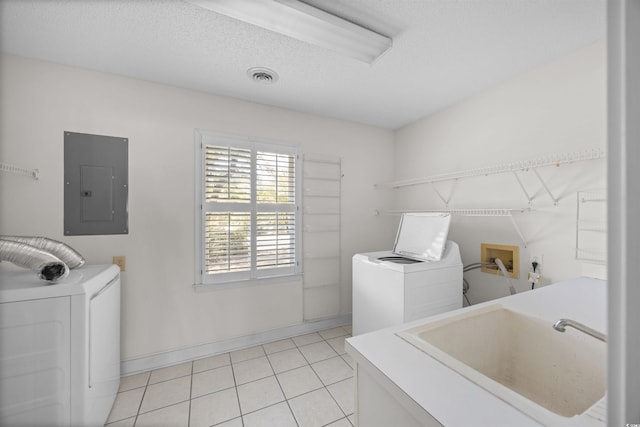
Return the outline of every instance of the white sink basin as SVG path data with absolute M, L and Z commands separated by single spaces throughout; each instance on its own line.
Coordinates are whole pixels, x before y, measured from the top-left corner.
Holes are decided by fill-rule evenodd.
M 469 311 L 397 333 L 402 338 L 434 358 L 528 415 L 546 425 L 565 424 L 568 419 L 582 415 L 604 398 L 606 387 L 606 344 L 581 332 L 571 329 L 564 333 L 553 330 L 551 321 L 546 321 L 509 310 L 499 305 L 492 305 L 479 309 Z

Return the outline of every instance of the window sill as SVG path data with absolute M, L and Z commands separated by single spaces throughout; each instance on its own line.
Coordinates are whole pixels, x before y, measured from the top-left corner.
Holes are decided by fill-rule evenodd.
M 196 283 L 192 286 L 195 292 L 206 292 L 249 287 L 254 287 L 274 284 L 294 282 L 302 282 L 303 274 L 296 274 L 294 275 L 278 276 L 256 279 L 243 280 L 219 283 Z

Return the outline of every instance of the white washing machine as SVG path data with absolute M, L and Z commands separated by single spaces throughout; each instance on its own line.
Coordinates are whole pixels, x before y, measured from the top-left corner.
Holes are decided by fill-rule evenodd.
M 458 246 L 455 242 L 447 241 L 439 261 L 417 261 L 398 256 L 392 251 L 386 251 L 357 254 L 353 256 L 353 336 L 456 309 L 462 307 L 463 293 L 463 267 Z
M 34 271 L 22 269 L 0 272 L 0 426 L 104 426 L 118 391 L 120 376 L 120 273 L 116 265 L 93 265 L 72 270 L 67 278 L 54 285 L 38 279 Z

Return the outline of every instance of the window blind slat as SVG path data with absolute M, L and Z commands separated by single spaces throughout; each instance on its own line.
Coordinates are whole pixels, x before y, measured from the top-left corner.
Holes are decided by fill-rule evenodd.
M 251 202 L 251 150 L 245 149 L 237 149 L 230 147 L 225 147 L 205 145 L 205 198 L 207 202 L 231 201 L 245 203 Z
M 214 273 L 240 271 L 250 268 L 251 264 L 251 212 L 207 212 L 205 216 L 205 273 Z
M 279 203 L 292 204 L 296 203 L 295 198 L 295 156 L 289 154 L 267 153 L 269 152 L 258 151 L 256 161 L 256 169 L 257 203 Z
M 256 263 L 258 269 L 291 266 L 295 264 L 295 214 L 290 212 L 267 212 L 267 213 L 257 213 L 256 226 Z

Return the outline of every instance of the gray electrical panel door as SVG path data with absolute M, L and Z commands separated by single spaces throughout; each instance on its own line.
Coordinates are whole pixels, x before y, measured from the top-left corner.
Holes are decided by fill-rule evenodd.
M 91 235 L 128 234 L 128 214 L 127 210 L 128 194 L 128 139 L 124 138 L 68 132 L 64 131 L 64 235 Z

